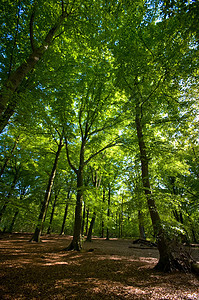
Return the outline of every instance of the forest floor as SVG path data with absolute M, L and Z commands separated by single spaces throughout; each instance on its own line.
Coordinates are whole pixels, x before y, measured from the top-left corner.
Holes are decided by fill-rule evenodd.
M 152 270 L 158 259 L 158 253 L 157 249 L 141 249 L 136 245 L 132 244 L 132 240 L 112 239 L 109 241 L 97 238 L 90 243 L 85 241 L 82 252 L 71 251 L 67 252 L 62 250 L 70 243 L 71 237 L 52 235 L 42 236 L 42 243 L 32 243 L 28 242 L 31 236 L 30 234 L 19 234 L 3 235 L 0 236 L 0 299 L 78 299 L 82 300 L 87 299 L 163 299 L 199 299 L 199 278 L 192 274 L 185 274 L 178 272 L 167 274 Z M 192 255 L 199 261 L 199 248 L 195 247 L 192 251 Z

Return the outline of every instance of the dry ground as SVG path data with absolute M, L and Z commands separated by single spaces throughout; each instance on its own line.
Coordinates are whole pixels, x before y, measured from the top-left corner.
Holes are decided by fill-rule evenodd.
M 199 299 L 199 283 L 198 279 L 195 275 L 178 273 L 166 274 L 154 271 L 153 268 L 157 262 L 159 252 L 155 249 L 145 249 L 131 248 L 133 245 L 131 240 L 118 240 L 114 239 L 107 241 L 100 239 L 94 239 L 92 243 L 85 242 L 83 252 L 67 252 L 62 250 L 70 243 L 71 237 L 49 236 L 43 236 L 43 242 L 39 244 L 28 242 L 31 236 L 27 234 L 13 234 L 0 236 L 0 299 L 82 299 L 166 299 Z M 195 248 L 192 255 L 199 259 L 199 249 Z M 87 250 L 95 249 L 91 252 Z

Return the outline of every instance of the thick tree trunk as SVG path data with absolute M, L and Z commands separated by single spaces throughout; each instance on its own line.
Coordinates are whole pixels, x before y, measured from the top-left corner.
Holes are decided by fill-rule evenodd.
M 154 234 L 156 238 L 160 257 L 157 266 L 156 264 L 156 269 L 167 272 L 177 269 L 186 271 L 191 268 L 191 264 L 186 257 L 182 263 L 183 258 L 179 256 L 182 252 L 177 256 L 177 251 L 175 251 L 174 247 L 171 247 L 165 237 L 165 234 L 162 226 L 160 217 L 156 207 L 155 201 L 152 195 L 149 179 L 148 162 L 146 147 L 142 130 L 142 125 L 140 115 L 140 109 L 137 103 L 136 110 L 136 125 L 140 154 L 141 165 L 142 171 L 142 178 L 143 186 L 146 197 L 152 223 L 154 231 Z
M 18 67 L 16 71 L 11 74 L 6 82 L 2 88 L 0 95 L 0 133 L 1 133 L 8 121 L 14 112 L 16 106 L 18 101 L 16 92 L 20 86 L 22 82 L 27 75 L 35 66 L 42 57 L 49 47 L 56 33 L 67 16 L 66 10 L 59 17 L 56 24 L 51 28 L 47 34 L 45 39 L 41 47 L 33 49 L 33 51 L 22 64 Z
M 38 220 L 38 224 L 37 225 L 34 233 L 30 241 L 40 242 L 40 239 L 43 225 L 46 215 L 49 202 L 53 185 L 57 167 L 59 156 L 61 152 L 61 150 L 63 146 L 62 141 L 63 137 L 61 136 L 58 148 L 53 166 L 50 177 L 49 178 L 48 184 L 45 195 Z
M 95 221 L 96 217 L 96 213 L 94 211 L 93 216 L 91 220 L 88 233 L 86 241 L 92 242 L 91 241 L 92 237 L 92 233 Z

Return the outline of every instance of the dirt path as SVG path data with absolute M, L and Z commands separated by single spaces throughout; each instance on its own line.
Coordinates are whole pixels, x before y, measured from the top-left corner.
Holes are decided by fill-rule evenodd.
M 69 244 L 70 237 L 65 237 L 53 236 L 43 237 L 43 242 L 39 244 L 35 243 L 29 243 L 30 235 L 24 234 L 14 234 L 12 235 L 2 236 L 0 240 L 0 299 L 82 299 L 166 299 L 199 299 L 199 281 L 194 275 L 178 273 L 168 274 L 155 272 L 153 268 L 157 262 L 159 252 L 155 249 L 144 249 L 132 248 L 132 241 L 128 240 L 115 240 L 107 241 L 100 239 L 96 239 L 91 243 L 84 243 L 84 252 L 66 252 L 62 250 Z M 194 249 L 194 256 L 199 258 L 199 249 Z

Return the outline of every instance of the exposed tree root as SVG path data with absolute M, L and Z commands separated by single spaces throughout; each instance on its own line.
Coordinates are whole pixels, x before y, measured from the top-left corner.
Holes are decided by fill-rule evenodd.
M 162 256 L 160 253 L 160 258 L 158 263 L 155 267 L 156 270 L 166 272 L 180 271 L 185 273 L 189 273 L 194 272 L 198 274 L 199 269 L 198 265 L 189 252 L 180 244 L 175 241 L 171 241 L 173 242 L 168 243 L 167 250 Z
M 62 250 L 67 251 L 81 251 L 82 250 L 82 246 L 80 241 L 75 242 L 73 241 L 69 244 L 70 245 Z

